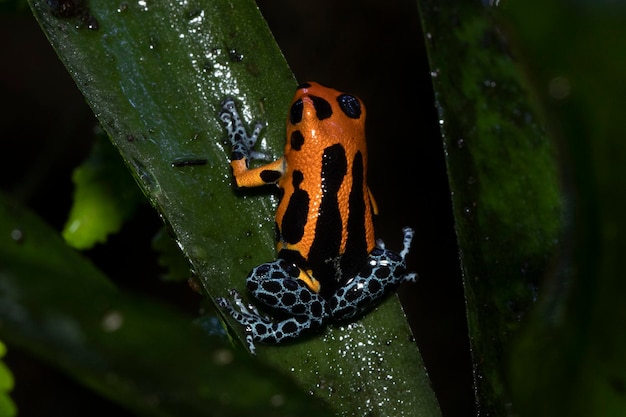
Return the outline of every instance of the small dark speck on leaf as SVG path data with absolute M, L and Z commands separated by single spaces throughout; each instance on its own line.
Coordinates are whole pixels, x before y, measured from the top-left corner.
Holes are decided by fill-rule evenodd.
M 84 12 L 84 5 L 83 0 L 47 0 L 47 3 L 50 8 L 52 14 L 58 17 L 66 17 L 64 18 L 81 16 Z
M 99 30 L 99 24 L 96 18 L 90 14 L 86 0 L 46 0 L 52 14 L 57 17 L 62 18 L 73 18 L 80 17 L 80 24 L 78 27 L 86 26 L 90 30 Z
M 97 20 L 97 19 L 90 15 L 83 15 L 82 20 L 87 24 L 87 28 L 90 30 L 98 30 L 99 28 L 99 24 Z
M 187 18 L 190 20 L 192 20 L 196 18 L 202 14 L 202 9 L 200 8 L 193 8 L 187 12 Z
M 205 165 L 208 161 L 207 159 L 203 158 L 177 158 L 171 163 L 172 167 L 179 167 L 192 166 Z
M 236 50 L 234 49 L 230 49 L 229 52 L 229 57 L 231 61 L 236 62 L 240 62 L 244 59 L 243 55 Z

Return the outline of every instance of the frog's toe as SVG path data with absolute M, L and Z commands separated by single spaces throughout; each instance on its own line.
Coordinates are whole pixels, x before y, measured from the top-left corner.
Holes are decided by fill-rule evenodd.
M 215 301 L 220 308 L 225 310 L 228 311 L 229 311 L 233 309 L 231 304 L 228 299 L 227 299 L 223 297 L 219 297 L 215 298 Z
M 409 252 L 413 238 L 415 233 L 413 229 L 409 227 L 405 227 L 402 229 L 403 233 L 403 248 L 401 252 L 400 251 L 400 256 L 404 259 L 405 259 Z

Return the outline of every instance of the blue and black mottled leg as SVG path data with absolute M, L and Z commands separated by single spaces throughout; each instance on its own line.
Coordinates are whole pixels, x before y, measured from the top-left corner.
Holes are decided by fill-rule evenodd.
M 242 120 L 236 108 L 235 103 L 232 98 L 226 98 L 221 105 L 220 119 L 225 125 L 231 147 L 231 166 L 237 187 L 241 188 L 250 187 L 255 187 L 277 182 L 283 175 L 285 171 L 285 165 L 284 158 L 280 158 L 276 160 L 255 168 L 250 168 L 250 161 L 255 159 L 270 160 L 269 156 L 253 149 L 258 139 L 263 126 L 261 123 L 256 123 L 252 134 L 248 135 L 245 128 Z
M 254 159 L 269 159 L 266 154 L 259 152 L 253 150 L 263 126 L 262 122 L 256 122 L 252 134 L 248 135 L 245 128 L 243 121 L 237 110 L 234 100 L 230 97 L 223 100 L 221 104 L 221 110 L 219 116 L 226 128 L 228 136 L 232 149 L 232 160 L 238 160 L 243 159 L 247 161 Z
M 236 291 L 230 291 L 239 310 L 235 309 L 226 299 L 221 298 L 217 299 L 219 305 L 245 328 L 247 341 L 251 352 L 255 351 L 254 342 L 273 344 L 298 337 L 305 331 L 321 326 L 328 316 L 326 301 L 297 278 L 301 272 L 296 266 L 281 259 L 260 265 L 252 270 L 247 279 L 247 287 L 254 297 L 267 305 L 292 316 L 281 321 L 274 321 L 267 317 L 262 316 L 252 305 L 245 306 Z
M 417 278 L 416 273 L 407 273 L 405 258 L 409 251 L 414 234 L 413 230 L 407 227 L 403 229 L 404 236 L 403 243 L 403 250 L 399 253 L 386 249 L 382 241 L 377 241 L 377 246 L 373 249 L 368 258 L 368 264 L 355 278 L 337 291 L 329 301 L 330 315 L 334 320 L 347 320 L 366 312 L 403 282 L 415 282 Z

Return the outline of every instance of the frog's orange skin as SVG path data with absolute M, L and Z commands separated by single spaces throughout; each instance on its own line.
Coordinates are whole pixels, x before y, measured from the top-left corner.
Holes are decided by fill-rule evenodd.
M 355 114 L 355 118 L 348 117 L 340 108 L 337 100 L 343 93 L 310 82 L 307 87 L 297 90 L 291 106 L 292 111 L 287 121 L 287 138 L 284 155 L 286 171 L 277 184 L 285 192 L 276 212 L 276 220 L 281 238 L 278 244 L 279 254 L 287 255 L 290 251 L 297 252 L 312 268 L 314 278 L 321 274 L 323 270 L 335 280 L 341 281 L 354 275 L 363 263 L 375 244 L 372 210 L 367 183 L 367 152 L 365 134 L 366 109 L 359 99 L 360 111 Z M 340 269 L 344 277 L 336 276 L 335 266 L 326 260 L 335 258 L 339 255 L 345 267 Z M 298 182 L 299 172 L 303 180 Z M 308 196 L 308 204 L 302 201 Z
M 285 154 L 274 162 L 255 168 L 248 168 L 249 160 L 262 155 L 253 150 L 262 126 L 257 124 L 252 134 L 248 136 L 232 99 L 225 99 L 219 118 L 225 123 L 232 147 L 231 167 L 238 187 L 252 187 L 267 184 L 277 184 L 282 195 L 276 213 L 277 243 L 277 260 L 256 266 L 247 277 L 247 289 L 261 302 L 284 313 L 288 317 L 276 322 L 259 314 L 254 308 L 245 305 L 236 291 L 231 290 L 237 309 L 225 298 L 217 298 L 218 305 L 245 327 L 250 350 L 254 353 L 254 342 L 275 343 L 298 337 L 303 332 L 323 325 L 327 319 L 348 320 L 369 310 L 400 283 L 415 281 L 416 274 L 406 272 L 405 256 L 408 252 L 414 232 L 409 228 L 404 229 L 403 251 L 397 253 L 386 249 L 381 241 L 375 242 L 372 216 L 377 213 L 376 204 L 367 185 L 367 153 L 365 137 L 366 106 L 357 97 L 311 82 L 299 86 L 291 103 L 287 120 Z
M 354 275 L 365 261 L 368 253 L 374 248 L 375 242 L 372 216 L 375 211 L 375 204 L 367 185 L 367 151 L 365 133 L 366 108 L 356 96 L 349 96 L 351 100 L 358 100 L 358 104 L 351 104 L 354 111 L 349 117 L 339 106 L 338 98 L 348 95 L 312 82 L 298 88 L 292 101 L 286 127 L 287 139 L 283 157 L 272 163 L 255 169 L 247 169 L 247 160 L 234 160 L 231 164 L 238 186 L 247 187 L 276 182 L 281 190 L 282 197 L 276 212 L 276 222 L 278 233 L 277 251 L 281 257 L 294 261 L 304 269 L 310 271 L 309 286 L 313 289 L 321 287 L 317 280 L 322 280 L 322 288 L 333 291 L 337 284 Z M 328 259 L 341 262 L 341 269 Z

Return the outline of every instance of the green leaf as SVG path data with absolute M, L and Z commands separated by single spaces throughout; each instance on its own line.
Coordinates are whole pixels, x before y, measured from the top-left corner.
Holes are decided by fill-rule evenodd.
M 522 320 L 534 302 L 537 286 L 556 252 L 562 227 L 562 205 L 554 146 L 534 114 L 524 84 L 520 68 L 509 52 L 494 15 L 496 9 L 483 6 L 478 2 L 463 2 L 441 6 L 438 1 L 419 1 L 422 15 L 445 149 L 448 174 L 463 272 L 469 333 L 474 369 L 477 408 L 480 414 L 499 416 L 508 415 L 511 396 L 506 383 L 509 346 L 513 335 L 520 329 Z
M 129 219 L 135 211 L 138 205 L 144 200 L 115 149 L 107 139 L 103 131 L 99 131 L 91 153 L 81 166 L 75 169 L 73 175 L 73 181 L 75 185 L 74 200 L 70 214 L 63 231 L 63 236 L 70 245 L 78 249 L 87 249 L 98 243 L 104 242 L 109 234 L 119 231 L 124 221 Z
M 224 131 L 217 117 L 220 102 L 227 96 L 235 97 L 247 120 L 260 119 L 266 123 L 262 144 L 268 154 L 279 155 L 284 143 L 284 120 L 295 82 L 254 3 L 248 0 L 174 3 L 154 2 L 120 3 L 92 0 L 86 7 L 61 14 L 42 0 L 31 0 L 32 8 L 42 27 L 146 195 L 162 216 L 180 248 L 189 260 L 200 285 L 210 299 L 227 294 L 229 287 L 243 288 L 246 276 L 250 268 L 274 257 L 273 210 L 277 198 L 259 193 L 236 193 L 232 190 L 228 157 L 229 150 L 224 147 Z M 439 416 L 438 406 L 397 298 L 391 297 L 375 311 L 355 324 L 330 327 L 321 336 L 283 347 L 259 347 L 259 358 L 294 377 L 301 389 L 329 402 L 337 414 L 389 415 L 389 409 L 400 415 Z M 233 334 L 238 343 L 244 343 L 241 327 L 235 325 Z
M 324 405 L 295 387 L 289 378 L 279 375 L 246 355 L 232 350 L 223 336 L 210 336 L 192 324 L 190 318 L 173 312 L 165 305 L 120 291 L 87 261 L 66 245 L 58 235 L 27 210 L 0 195 L 0 251 L 3 259 L 0 269 L 0 337 L 46 360 L 73 376 L 85 385 L 141 414 L 164 416 L 204 416 L 208 410 L 220 415 L 257 415 L 265 413 L 279 415 L 301 414 L 304 410 L 312 415 L 327 415 Z
M 0 362 L 0 391 L 11 391 L 14 386 L 14 379 L 12 374 L 3 362 Z
M 17 415 L 17 409 L 14 403 L 8 395 L 4 395 L 0 394 L 0 416 L 5 417 L 12 417 Z
M 626 147 L 623 138 L 626 89 L 623 80 L 626 69 L 626 5 L 622 2 L 592 1 L 567 2 L 511 1 L 505 11 L 508 33 L 523 64 L 536 101 L 562 157 L 561 167 L 568 207 L 567 230 L 558 263 L 545 281 L 536 307 L 514 349 L 511 376 L 517 406 L 522 416 L 622 416 L 626 414 L 626 335 L 623 329 L 626 322 L 626 282 L 623 271 L 623 260 L 626 247 L 626 196 L 624 190 Z
M 5 417 L 14 417 L 17 413 L 17 408 L 7 392 L 12 390 L 14 386 L 14 379 L 13 375 L 7 366 L 0 360 L 0 416 Z M 0 340 L 0 359 L 6 354 L 6 346 Z

